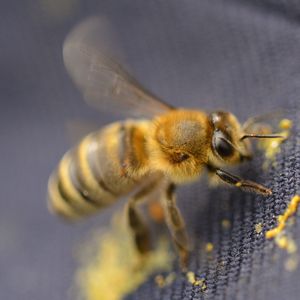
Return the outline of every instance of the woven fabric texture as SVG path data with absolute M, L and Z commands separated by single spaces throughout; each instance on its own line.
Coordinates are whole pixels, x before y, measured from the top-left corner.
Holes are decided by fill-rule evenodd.
M 90 229 L 108 223 L 112 210 L 73 227 L 59 223 L 47 210 L 45 198 L 48 176 L 68 147 L 63 129 L 68 119 L 99 119 L 102 126 L 114 119 L 108 114 L 99 115 L 87 107 L 66 73 L 62 60 L 62 43 L 68 32 L 87 16 L 98 14 L 107 17 L 113 27 L 125 57 L 134 74 L 146 87 L 173 105 L 199 108 L 207 110 L 223 109 L 233 112 L 242 122 L 252 116 L 282 108 L 287 109 L 287 117 L 293 120 L 294 125 L 289 139 L 283 144 L 275 165 L 263 171 L 263 155 L 259 150 L 253 160 L 235 169 L 235 173 L 271 187 L 274 195 L 266 198 L 245 193 L 233 188 L 208 188 L 206 177 L 195 184 L 178 188 L 178 202 L 194 244 L 189 269 L 206 282 L 206 292 L 190 284 L 174 264 L 177 280 L 164 288 L 157 288 L 153 276 L 125 300 L 234 299 L 265 300 L 300 299 L 300 267 L 293 271 L 286 271 L 286 264 L 289 254 L 264 237 L 264 232 L 276 225 L 276 216 L 283 213 L 292 196 L 300 192 L 300 2 L 295 0 L 156 0 L 146 1 L 134 0 L 22 1 L 12 0 L 1 3 L 0 18 L 0 84 L 1 106 L 0 115 L 1 156 L 0 247 L 0 298 L 9 300 L 24 299 L 62 300 L 67 298 L 68 290 L 72 283 L 76 263 L 71 253 L 73 248 Z M 287 229 L 300 248 L 299 213 L 294 224 Z M 215 246 L 209 255 L 204 249 L 208 241 Z M 255 233 L 255 224 L 263 224 L 262 234 Z M 224 229 L 221 222 L 225 219 L 230 221 L 230 228 Z
M 205 291 L 201 291 L 201 286 L 194 285 L 187 281 L 187 277 L 174 266 L 177 279 L 169 286 L 162 288 L 158 288 L 154 277 L 141 287 L 134 294 L 126 299 L 298 299 L 299 289 L 296 283 L 300 275 L 299 268 L 292 271 L 286 268 L 290 255 L 287 251 L 279 248 L 273 240 L 265 240 L 265 231 L 277 225 L 277 216 L 283 213 L 294 194 L 299 194 L 300 184 L 300 139 L 298 122 L 299 118 L 292 114 L 295 126 L 291 137 L 283 146 L 281 151 L 276 160 L 276 167 L 272 167 L 265 173 L 261 172 L 262 160 L 258 157 L 246 168 L 242 168 L 241 174 L 245 178 L 252 178 L 259 182 L 263 182 L 273 190 L 273 196 L 267 198 L 246 194 L 240 191 L 224 189 L 206 190 L 204 186 L 199 189 L 187 190 L 179 197 L 180 201 L 188 201 L 183 206 L 191 234 L 195 243 L 189 269 L 194 272 L 197 278 L 205 280 L 206 287 Z M 288 229 L 290 235 L 298 243 L 299 237 L 298 221 Z M 212 252 L 206 252 L 206 243 L 212 243 L 214 247 Z M 255 224 L 262 224 L 263 228 L 262 232 L 256 233 Z M 224 220 L 230 220 L 230 229 L 223 225 Z

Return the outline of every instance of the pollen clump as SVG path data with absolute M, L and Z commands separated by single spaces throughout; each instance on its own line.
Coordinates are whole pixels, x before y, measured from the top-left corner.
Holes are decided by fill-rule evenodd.
M 193 286 L 197 286 L 199 287 L 201 292 L 203 292 L 207 290 L 207 285 L 205 279 L 206 278 L 196 278 L 196 276 L 194 272 L 190 271 L 186 274 L 187 279 Z
M 295 213 L 300 202 L 300 196 L 298 195 L 297 195 L 292 198 L 290 203 L 289 204 L 283 215 L 279 215 L 278 218 L 278 226 L 273 229 L 267 231 L 266 234 L 266 238 L 269 239 L 276 237 L 280 232 L 282 232 L 286 225 L 287 220 Z
M 278 126 L 279 132 L 277 133 L 283 137 L 281 138 L 275 138 L 261 139 L 258 143 L 259 148 L 263 150 L 264 151 L 266 160 L 263 165 L 263 169 L 265 169 L 265 170 L 269 167 L 270 163 L 273 163 L 277 154 L 280 152 L 280 147 L 283 142 L 287 139 L 290 133 L 290 131 L 292 127 L 292 121 L 288 119 L 283 119 L 279 122 Z
M 285 261 L 285 265 L 284 265 L 286 270 L 291 272 L 296 270 L 298 266 L 299 261 L 298 257 L 294 256 L 296 257 L 290 257 Z
M 231 227 L 231 223 L 230 220 L 226 219 L 223 219 L 221 223 L 223 229 L 227 230 Z
M 291 129 L 292 125 L 292 121 L 288 119 L 282 119 L 279 124 L 279 128 L 284 129 L 282 130 L 287 130 Z
M 262 223 L 259 223 L 255 224 L 255 231 L 258 235 L 259 234 L 263 231 L 263 224 Z
M 163 288 L 172 284 L 176 278 L 176 273 L 172 272 L 165 277 L 162 275 L 157 275 L 154 280 L 155 280 L 156 284 L 161 288 Z
M 209 243 L 206 243 L 205 247 L 205 251 L 208 253 L 212 252 L 214 248 L 214 246 L 211 242 L 207 242 Z
M 79 252 L 79 256 L 81 261 L 81 265 L 75 277 L 74 298 L 79 300 L 121 300 L 126 295 L 133 291 L 141 284 L 148 279 L 150 275 L 156 272 L 166 271 L 170 270 L 173 257 L 170 253 L 168 241 L 161 238 L 158 242 L 154 250 L 147 255 L 142 257 L 136 250 L 130 230 L 127 225 L 126 218 L 117 213 L 114 218 L 110 227 L 102 233 L 97 232 L 88 241 Z M 169 283 L 172 278 L 166 279 Z M 90 249 L 94 249 L 92 253 Z
M 291 201 L 283 214 L 278 216 L 278 223 L 277 227 L 266 232 L 266 238 L 269 239 L 274 238 L 275 243 L 279 248 L 284 249 L 288 253 L 288 257 L 285 262 L 284 266 L 287 271 L 293 271 L 297 269 L 299 261 L 299 258 L 297 254 L 297 245 L 295 241 L 291 236 L 291 234 L 287 232 L 286 227 L 294 225 L 292 221 L 291 223 L 289 218 L 296 213 L 298 206 L 300 202 L 300 196 L 296 194 L 291 200 Z

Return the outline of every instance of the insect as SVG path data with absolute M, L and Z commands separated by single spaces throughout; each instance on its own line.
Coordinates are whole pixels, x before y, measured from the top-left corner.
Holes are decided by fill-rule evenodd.
M 144 88 L 116 62 L 93 46 L 88 34 L 94 22 L 87 22 L 77 28 L 69 35 L 64 44 L 63 53 L 65 65 L 71 77 L 82 92 L 87 101 L 102 109 L 113 107 L 139 117 L 138 119 L 128 119 L 110 124 L 84 137 L 77 145 L 66 153 L 49 179 L 48 190 L 49 206 L 52 211 L 67 219 L 74 220 L 82 218 L 102 210 L 120 198 L 131 193 L 127 208 L 128 218 L 137 248 L 141 254 L 148 252 L 151 247 L 149 230 L 138 209 L 137 204 L 150 198 L 153 193 L 157 193 L 162 205 L 166 222 L 179 255 L 182 268 L 186 268 L 190 248 L 184 220 L 176 204 L 175 188 L 179 184 L 196 180 L 205 170 L 227 184 L 249 191 L 268 196 L 272 193 L 269 188 L 249 180 L 245 180 L 224 170 L 228 166 L 240 163 L 252 157 L 250 138 L 260 138 L 281 137 L 277 135 L 249 133 L 254 119 L 247 122 L 243 127 L 232 113 L 221 111 L 209 113 L 199 110 L 176 108 L 164 102 Z

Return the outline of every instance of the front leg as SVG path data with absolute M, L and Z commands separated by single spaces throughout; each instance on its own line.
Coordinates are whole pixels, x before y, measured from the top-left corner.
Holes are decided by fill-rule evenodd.
M 185 223 L 180 212 L 179 208 L 177 207 L 175 193 L 175 186 L 172 182 L 167 188 L 163 201 L 163 205 L 166 219 L 166 223 L 172 236 L 174 244 L 177 249 L 179 253 L 180 259 L 180 265 L 183 271 L 186 271 L 188 262 L 189 254 L 189 245 L 188 236 L 186 230 Z
M 266 187 L 255 182 L 249 180 L 245 180 L 221 169 L 214 169 L 214 173 L 224 182 L 230 185 L 232 185 L 246 191 L 254 192 L 255 193 L 265 195 L 263 196 L 268 196 L 272 194 L 272 191 Z

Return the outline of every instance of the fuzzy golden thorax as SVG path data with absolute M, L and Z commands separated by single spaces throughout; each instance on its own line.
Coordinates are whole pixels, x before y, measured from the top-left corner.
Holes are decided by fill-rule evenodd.
M 205 166 L 216 167 L 221 167 L 240 163 L 242 160 L 251 158 L 250 141 L 241 139 L 244 133 L 240 124 L 234 115 L 230 113 L 220 111 L 209 114 L 201 111 L 178 109 L 169 112 L 154 119 L 152 123 L 147 141 L 147 146 L 149 158 L 153 169 L 165 173 L 172 181 L 177 183 L 196 180 Z
M 211 142 L 212 132 L 208 117 L 205 113 L 201 111 L 179 109 L 171 111 L 154 119 L 151 127 L 147 144 L 150 161 L 152 162 L 153 168 L 166 174 L 173 182 L 180 182 L 191 181 L 197 178 L 208 161 L 208 155 Z

